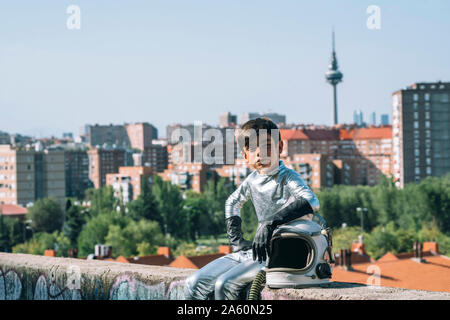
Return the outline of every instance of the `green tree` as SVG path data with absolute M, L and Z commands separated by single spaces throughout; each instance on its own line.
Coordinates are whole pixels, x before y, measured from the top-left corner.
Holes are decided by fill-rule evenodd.
M 137 244 L 137 248 L 138 256 L 141 256 L 152 255 L 156 253 L 156 247 L 151 245 L 149 242 L 145 242 L 145 241 Z
M 394 222 L 390 222 L 385 226 L 379 226 L 373 229 L 369 236 L 365 238 L 364 242 L 366 251 L 372 258 L 377 259 L 384 255 L 386 253 L 390 251 L 394 253 L 398 253 L 398 249 L 399 245 Z
M 192 241 L 196 241 L 197 235 L 201 235 L 209 233 L 207 228 L 211 228 L 213 221 L 209 215 L 206 201 L 204 195 L 188 190 L 185 194 L 186 198 L 183 203 L 184 216 L 186 220 L 186 230 L 189 235 L 189 239 Z
M 223 178 L 219 178 L 217 182 L 210 180 L 205 187 L 204 194 L 203 192 L 204 198 L 208 212 L 210 223 L 207 234 L 212 235 L 215 237 L 226 232 L 225 227 L 225 203 L 232 191 L 229 184 L 227 183 L 227 179 Z
M 350 249 L 353 243 L 358 242 L 361 234 L 361 228 L 358 226 L 349 226 L 351 227 L 346 227 L 333 229 L 332 236 L 333 244 L 333 248 L 334 252 L 341 250 Z M 363 238 L 364 240 L 367 234 L 363 234 Z
M 128 205 L 128 215 L 133 219 L 137 221 L 141 219 L 145 219 L 149 220 L 156 221 L 162 226 L 162 218 L 160 212 L 159 212 L 157 203 L 151 189 L 150 183 L 147 178 L 142 177 L 142 184 L 141 193 L 135 201 L 131 201 Z
M 257 229 L 258 223 L 258 221 L 256 213 L 253 204 L 251 200 L 249 200 L 242 206 L 240 214 L 241 214 L 242 223 L 241 226 L 244 238 L 248 240 L 252 241 L 255 235 Z
M 31 225 L 35 233 L 36 232 L 46 232 L 50 233 L 56 230 L 61 230 L 63 224 L 64 218 L 64 213 L 58 200 L 54 198 L 46 198 L 37 200 L 33 206 L 29 208 L 27 217 L 33 221 Z
M 79 235 L 77 240 L 78 246 L 78 253 L 80 257 L 85 257 L 90 254 L 94 252 L 94 248 L 96 244 L 101 244 L 105 243 L 105 239 L 109 231 L 110 225 L 116 225 L 123 229 L 131 220 L 131 218 L 125 216 L 120 212 L 113 211 L 109 212 L 102 213 L 89 219 Z
M 15 218 L 5 217 L 4 223 L 8 233 L 9 246 L 12 248 L 15 245 L 24 242 L 26 239 L 26 231 L 24 223 L 20 222 L 19 220 Z
M 79 206 L 71 205 L 66 212 L 66 218 L 63 227 L 63 232 L 65 236 L 69 238 L 72 246 L 76 246 L 78 237 L 83 227 L 86 222 L 84 215 L 83 208 Z
M 158 209 L 161 214 L 163 224 L 162 227 L 164 234 L 169 234 L 177 239 L 187 239 L 188 235 L 186 231 L 186 218 L 184 215 L 182 194 L 178 186 L 167 181 L 163 181 L 161 177 L 154 175 L 152 190 L 158 205 Z
M 98 189 L 90 189 L 86 190 L 85 195 L 86 193 L 85 199 L 90 202 L 90 208 L 89 212 L 92 217 L 98 215 L 102 213 L 114 211 L 119 204 L 119 202 L 114 196 L 114 191 L 112 186 L 105 186 Z
M 131 220 L 123 229 L 118 225 L 111 225 L 105 238 L 106 244 L 111 245 L 113 248 L 114 257 L 121 255 L 127 257 L 138 255 L 142 251 L 154 253 L 159 245 L 161 245 L 164 241 L 158 222 L 142 219 L 138 221 Z M 145 242 L 149 245 L 144 245 Z
M 8 233 L 7 227 L 4 221 L 5 217 L 0 212 L 0 251 L 5 252 L 9 252 L 10 250 L 9 234 Z
M 199 247 L 196 243 L 192 242 L 182 242 L 177 246 L 173 252 L 174 255 L 177 256 L 183 255 L 188 256 L 195 256 L 209 254 L 217 253 L 217 247 L 209 247 L 205 246 L 203 247 Z
M 445 233 L 450 231 L 450 174 L 440 178 L 434 177 L 427 177 L 426 179 L 422 180 L 418 187 L 420 191 L 424 196 L 424 200 L 427 206 L 429 211 L 440 230 Z
M 13 253 L 25 253 L 30 254 L 43 255 L 45 250 L 52 249 L 56 251 L 58 257 L 67 257 L 67 251 L 70 245 L 70 240 L 61 233 L 63 232 L 55 231 L 52 233 L 41 232 L 34 234 L 33 238 L 29 240 L 24 243 L 13 246 Z
M 347 221 L 344 221 L 341 215 L 340 204 L 340 198 L 338 193 L 336 187 L 335 187 L 328 190 L 324 190 L 320 191 L 317 195 L 320 205 L 319 214 L 323 216 L 327 223 L 327 225 L 333 228 L 340 227 L 344 223 L 351 224 Z

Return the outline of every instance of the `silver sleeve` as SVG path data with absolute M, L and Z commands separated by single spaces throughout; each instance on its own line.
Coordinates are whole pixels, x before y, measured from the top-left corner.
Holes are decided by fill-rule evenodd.
M 236 216 L 236 215 L 240 217 L 240 211 L 245 202 L 248 201 L 249 197 L 249 188 L 245 180 L 231 195 L 230 195 L 226 201 L 225 206 L 225 219 L 226 219 L 232 216 Z
M 314 212 L 318 211 L 320 207 L 319 201 L 317 197 L 305 182 L 301 178 L 298 173 L 294 172 L 288 176 L 286 184 L 291 193 L 296 199 L 303 198 L 307 200 Z

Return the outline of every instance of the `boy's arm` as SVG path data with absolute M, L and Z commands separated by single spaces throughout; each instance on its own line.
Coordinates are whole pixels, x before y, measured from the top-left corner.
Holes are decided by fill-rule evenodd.
M 240 211 L 243 205 L 249 198 L 250 197 L 249 192 L 249 188 L 245 180 L 231 195 L 230 195 L 226 201 L 225 206 L 225 219 L 227 219 L 233 216 L 237 216 L 240 217 Z
M 313 212 L 319 211 L 320 205 L 319 201 L 317 197 L 296 172 L 292 172 L 292 174 L 288 175 L 286 182 L 286 186 L 287 186 L 290 192 L 295 198 L 297 201 L 304 202 L 305 199 L 310 206 Z
M 242 250 L 246 250 L 251 248 L 251 242 L 244 239 L 242 233 L 241 225 L 242 221 L 240 216 L 240 212 L 241 208 L 245 202 L 249 199 L 249 190 L 247 185 L 244 181 L 229 197 L 226 201 L 225 206 L 225 220 L 228 238 L 233 252 L 237 252 Z

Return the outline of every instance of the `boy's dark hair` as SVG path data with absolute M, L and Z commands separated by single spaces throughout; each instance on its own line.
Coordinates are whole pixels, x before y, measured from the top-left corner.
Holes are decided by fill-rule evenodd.
M 278 130 L 278 141 L 282 140 L 281 139 L 281 134 L 276 124 L 268 118 L 262 117 L 263 118 L 258 118 L 247 121 L 246 123 L 242 125 L 241 130 L 243 132 L 250 130 L 254 130 L 256 133 L 258 139 L 259 137 L 259 131 L 262 129 L 266 130 L 267 136 L 271 136 L 272 130 Z M 247 149 L 249 148 L 249 141 L 251 139 L 247 136 L 240 136 L 238 143 L 241 145 L 241 148 L 244 147 Z

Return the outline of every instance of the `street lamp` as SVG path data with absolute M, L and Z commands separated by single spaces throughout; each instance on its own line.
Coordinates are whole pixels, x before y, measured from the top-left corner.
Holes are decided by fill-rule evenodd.
M 358 207 L 356 208 L 357 212 L 361 214 L 361 233 L 365 232 L 364 231 L 363 225 L 364 219 L 363 220 L 364 214 L 364 212 L 367 212 L 368 210 L 369 209 L 365 208 Z
M 24 241 L 26 241 L 26 230 L 31 230 L 32 233 L 32 237 L 34 237 L 34 232 L 33 228 L 29 225 L 33 222 L 32 221 L 30 218 L 29 220 L 25 220 L 24 223 L 24 233 L 23 238 L 24 236 Z

